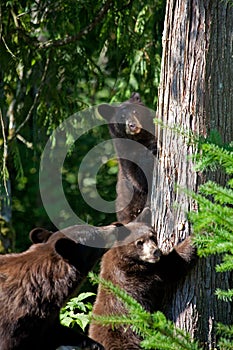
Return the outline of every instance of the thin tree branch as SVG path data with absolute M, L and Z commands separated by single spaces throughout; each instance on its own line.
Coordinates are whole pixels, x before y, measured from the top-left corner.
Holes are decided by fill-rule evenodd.
M 3 141 L 3 182 L 6 193 L 9 198 L 9 195 L 7 187 L 7 167 L 6 165 L 8 153 L 7 139 L 6 138 L 5 129 L 2 112 L 0 108 L 0 118 L 2 131 Z
M 0 42 L 2 39 L 3 26 L 2 23 L 2 7 L 0 4 Z
M 22 135 L 18 134 L 16 135 L 18 136 L 16 136 L 18 140 L 19 140 L 26 145 L 27 148 L 32 149 L 33 149 L 33 144 L 32 143 L 27 141 Z
M 33 111 L 37 103 L 45 81 L 48 68 L 50 60 L 50 55 L 49 55 L 46 60 L 46 61 L 43 74 L 42 76 L 40 85 L 36 93 L 32 106 L 31 106 L 27 115 L 24 121 L 19 125 L 14 134 L 12 137 L 12 139 L 17 136 L 17 135 L 19 132 L 29 120 L 31 117 Z
M 11 56 L 15 59 L 17 59 L 17 58 L 10 49 L 6 42 L 4 37 L 2 35 L 1 39 L 4 44 L 6 48 L 7 52 L 9 52 Z
M 44 42 L 38 44 L 38 48 L 41 49 L 45 49 L 53 47 L 58 47 L 73 43 L 81 39 L 81 37 L 87 34 L 92 31 L 97 24 L 100 23 L 103 18 L 113 3 L 113 1 L 111 0 L 112 1 L 107 1 L 95 18 L 88 26 L 75 35 L 73 36 L 68 36 L 62 39 L 56 40 L 51 40 Z

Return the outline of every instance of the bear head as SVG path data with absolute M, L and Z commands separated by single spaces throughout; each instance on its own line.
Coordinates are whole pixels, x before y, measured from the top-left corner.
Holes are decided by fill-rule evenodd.
M 53 233 L 52 232 L 42 228 L 35 228 L 30 233 L 30 237 L 34 245 L 45 245 L 51 248 L 67 262 L 77 268 L 83 275 L 87 274 L 106 251 L 113 246 L 124 249 L 124 246 L 129 243 L 132 251 L 131 254 L 135 253 L 135 259 L 139 256 L 142 261 L 153 262 L 159 259 L 159 252 L 156 246 L 156 238 L 151 228 L 146 224 L 139 222 L 132 222 L 126 225 L 117 222 L 107 226 L 98 227 L 87 225 L 74 225 Z
M 96 227 L 88 225 L 75 225 L 63 229 L 54 233 L 43 228 L 35 228 L 30 232 L 29 236 L 34 245 L 30 248 L 33 249 L 39 244 L 43 245 L 46 249 L 51 249 L 51 248 L 67 262 L 75 267 L 84 275 L 94 266 L 97 261 L 119 237 L 119 230 L 117 225 L 112 225 L 100 227 Z
M 135 232 L 127 236 L 116 249 L 118 250 L 119 254 L 127 260 L 128 258 L 131 262 L 144 263 L 157 263 L 162 255 L 162 253 L 157 244 L 157 238 L 156 234 L 151 227 L 143 223 L 131 222 L 124 226 L 125 227 L 132 232 Z
M 141 101 L 140 95 L 137 93 L 133 93 L 130 99 L 124 102 L 117 106 L 105 104 L 98 105 L 98 111 L 101 116 L 108 122 L 110 131 L 112 137 L 122 138 L 126 138 L 138 141 L 148 140 L 149 138 L 155 139 L 155 133 L 153 121 L 154 116 L 154 112 L 145 106 Z

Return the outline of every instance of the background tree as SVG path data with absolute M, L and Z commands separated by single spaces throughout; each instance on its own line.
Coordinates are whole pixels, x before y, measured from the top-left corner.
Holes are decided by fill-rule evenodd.
M 176 185 L 196 191 L 200 183 L 209 178 L 213 179 L 218 183 L 225 183 L 225 178 L 220 172 L 200 174 L 194 170 L 193 159 L 197 151 L 197 146 L 192 141 L 192 134 L 207 136 L 211 129 L 217 129 L 220 133 L 224 142 L 232 141 L 233 129 L 232 117 L 233 111 L 233 84 L 232 79 L 233 73 L 232 56 L 233 8 L 224 2 L 203 0 L 197 1 L 179 2 L 168 0 L 166 7 L 166 14 L 163 39 L 163 53 L 157 115 L 166 126 L 159 129 L 162 145 L 158 168 L 155 168 L 152 200 L 153 218 L 155 229 L 159 232 L 161 244 L 164 250 L 169 250 L 173 244 L 191 233 L 191 228 L 186 215 L 191 210 L 196 210 L 196 202 L 179 189 Z M 216 334 L 215 329 L 216 321 L 232 324 L 232 312 L 231 305 L 218 300 L 214 293 L 217 288 L 227 289 L 233 284 L 229 274 L 216 274 L 214 267 L 217 260 L 215 256 L 207 259 L 201 259 L 196 268 L 175 293 L 167 311 L 167 315 L 176 322 L 177 326 L 185 329 L 198 338 L 204 348 L 214 348 L 216 343 Z

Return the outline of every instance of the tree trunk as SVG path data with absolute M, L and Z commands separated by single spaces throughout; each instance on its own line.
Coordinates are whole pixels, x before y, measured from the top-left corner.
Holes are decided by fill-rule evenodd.
M 168 251 L 173 245 L 191 233 L 191 228 L 187 218 L 187 213 L 191 210 L 196 210 L 196 204 L 175 186 L 197 191 L 199 184 L 207 179 L 208 175 L 204 176 L 194 171 L 192 156 L 197 152 L 196 146 L 192 141 L 190 133 L 207 136 L 210 129 L 217 129 L 226 143 L 233 139 L 233 23 L 233 8 L 218 0 L 198 0 L 182 1 L 168 0 L 167 4 L 163 40 L 163 54 L 157 116 L 166 126 L 159 129 L 161 144 L 161 151 L 159 157 L 159 164 L 155 166 L 152 199 L 153 223 L 159 235 L 159 242 L 164 251 Z M 173 297 L 168 309 L 168 316 L 174 320 L 178 327 L 188 330 L 194 336 L 198 338 L 204 348 L 213 349 L 216 341 L 215 328 L 216 322 L 232 323 L 232 313 L 231 304 L 220 302 L 214 294 L 217 287 L 228 289 L 230 285 L 230 277 L 226 274 L 216 274 L 215 270 L 216 258 L 212 257 L 208 259 L 200 259 L 198 265 L 180 286 Z M 220 180 L 220 174 L 215 174 L 215 180 Z

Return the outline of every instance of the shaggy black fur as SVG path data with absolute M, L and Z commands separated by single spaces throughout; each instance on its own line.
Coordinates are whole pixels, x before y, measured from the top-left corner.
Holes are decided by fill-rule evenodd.
M 103 228 L 95 228 L 88 226 L 75 226 L 68 228 L 61 232 L 52 233 L 43 229 L 34 229 L 30 235 L 34 244 L 27 251 L 17 254 L 9 254 L 0 256 L 0 308 L 1 312 L 0 323 L 0 350 L 52 350 L 61 345 L 76 345 L 86 349 L 101 350 L 103 347 L 80 332 L 75 332 L 71 329 L 61 326 L 59 320 L 59 313 L 65 302 L 75 293 L 88 272 L 107 249 L 92 247 L 84 244 L 94 245 L 96 239 L 103 243 L 106 237 L 115 233 L 116 227 L 111 225 Z
M 133 93 L 130 99 L 117 106 L 113 106 L 105 104 L 98 106 L 98 112 L 108 123 L 111 136 L 112 136 L 119 163 L 119 168 L 117 186 L 117 198 L 116 203 L 117 219 L 124 224 L 134 220 L 141 212 L 145 206 L 150 206 L 151 187 L 153 168 L 157 153 L 157 142 L 156 129 L 153 120 L 155 116 L 153 112 L 144 106 L 138 93 Z M 148 218 L 147 223 L 150 223 L 150 218 Z
M 161 309 L 167 292 L 173 283 L 177 282 L 181 277 L 185 275 L 193 264 L 196 257 L 195 250 L 191 243 L 190 238 L 185 239 L 183 242 L 174 247 L 173 251 L 164 256 L 157 246 L 156 236 L 149 227 L 145 227 L 143 235 L 132 242 L 125 241 L 126 244 L 121 246 L 110 249 L 104 256 L 101 263 L 101 277 L 120 287 L 133 297 L 149 312 L 153 312 Z M 131 350 L 140 349 L 140 337 L 135 334 L 131 328 L 117 327 L 113 329 L 111 326 L 103 326 L 92 321 L 90 328 L 89 336 L 104 345 L 106 350 L 130 349 Z M 115 296 L 99 286 L 98 292 L 93 312 L 97 315 L 109 315 L 116 314 L 121 315 L 127 313 L 124 305 Z M 134 223 L 129 223 L 128 227 Z

